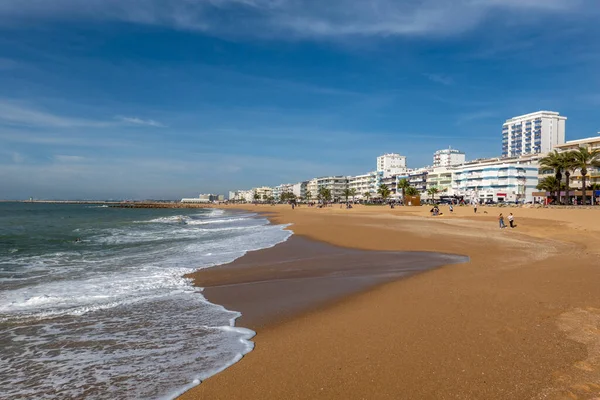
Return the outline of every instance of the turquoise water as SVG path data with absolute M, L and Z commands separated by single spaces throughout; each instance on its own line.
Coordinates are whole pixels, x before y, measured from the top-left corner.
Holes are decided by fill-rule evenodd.
M 268 247 L 287 239 L 290 233 L 251 213 L 195 209 L 124 209 L 87 205 L 68 205 L 17 203 L 0 203 L 0 387 L 7 398 L 171 398 L 234 362 L 251 349 L 253 332 L 233 326 L 238 313 L 207 302 L 183 275 L 194 270 L 233 261 L 247 251 Z

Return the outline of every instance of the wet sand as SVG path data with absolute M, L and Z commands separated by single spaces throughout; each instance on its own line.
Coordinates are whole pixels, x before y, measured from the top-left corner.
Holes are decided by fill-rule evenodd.
M 243 313 L 235 324 L 256 330 L 268 325 L 293 317 L 304 311 L 331 303 L 346 296 L 366 290 L 382 283 L 396 280 L 439 267 L 468 261 L 468 257 L 424 252 L 391 252 L 360 250 L 339 247 L 298 236 L 292 236 L 287 241 L 268 249 L 251 252 L 229 264 L 209 269 L 200 270 L 190 275 L 198 286 L 204 287 L 204 296 L 212 302 Z
M 293 211 L 286 207 L 248 206 L 249 210 L 272 212 L 271 220 L 276 223 L 290 223 L 296 235 L 348 248 L 388 251 L 429 251 L 470 256 L 469 262 L 432 270 L 372 288 L 282 320 L 257 324 L 256 348 L 238 363 L 184 394 L 184 399 L 596 399 L 600 394 L 600 210 L 569 210 L 481 208 L 477 216 L 470 208 L 456 208 L 456 214 L 430 217 L 425 207 L 404 208 L 358 207 L 352 210 L 300 208 Z M 498 229 L 496 219 L 499 211 L 515 213 L 516 230 Z M 272 301 L 293 294 L 283 291 L 273 295 Z M 290 261 L 285 254 L 280 261 Z

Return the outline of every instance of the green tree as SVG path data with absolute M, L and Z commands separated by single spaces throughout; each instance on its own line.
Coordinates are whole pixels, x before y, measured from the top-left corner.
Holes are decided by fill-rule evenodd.
M 402 178 L 398 183 L 398 187 L 400 190 L 401 188 L 403 201 L 406 195 L 406 190 L 410 187 L 411 187 L 409 182 L 406 178 Z
M 331 190 L 325 187 L 321 187 L 320 189 L 319 187 L 319 194 L 318 196 L 321 201 L 331 201 Z
M 259 201 L 260 199 L 260 195 L 255 191 L 254 190 L 253 198 L 255 201 Z
M 561 203 L 560 192 L 560 183 L 562 180 L 562 176 L 564 169 L 564 159 L 562 155 L 555 150 L 544 157 L 540 161 L 540 167 L 547 169 L 551 169 L 554 171 L 557 185 L 555 189 L 556 191 L 556 199 L 557 203 Z
M 596 149 L 591 151 L 586 147 L 580 147 L 579 150 L 573 151 L 574 162 L 575 168 L 580 170 L 582 177 L 582 195 L 583 205 L 587 204 L 586 203 L 587 199 L 586 188 L 588 168 L 600 168 L 600 150 Z
M 355 202 L 355 197 L 357 194 L 357 192 L 355 188 L 351 188 L 353 189 L 350 189 L 350 196 L 352 197 L 352 201 Z
M 378 188 L 377 192 L 381 197 L 384 202 L 389 197 L 391 193 L 388 187 L 384 184 L 380 184 Z
M 577 161 L 575 157 L 574 152 L 570 151 L 569 152 L 561 153 L 561 157 L 563 162 L 563 169 L 565 177 L 565 183 L 566 201 L 569 205 L 570 195 L 569 196 L 570 189 L 570 179 L 571 173 L 577 169 Z
M 406 188 L 406 195 L 411 196 L 416 196 L 420 193 L 419 192 L 415 187 L 409 186 L 411 187 Z
M 367 199 L 367 202 L 369 202 L 371 197 L 371 193 L 369 192 L 365 192 L 364 194 L 363 192 L 363 196 Z
M 560 182 L 558 182 L 555 176 L 547 176 L 539 181 L 538 185 L 535 187 L 539 190 L 542 190 L 546 192 L 550 192 L 551 193 L 555 191 L 557 187 L 561 187 L 560 188 L 564 187 L 564 183 Z
M 262 196 L 262 200 L 265 201 L 267 201 L 268 197 L 266 194 L 263 194 Z
M 312 193 L 311 192 L 307 190 L 305 196 L 307 202 L 311 202 L 310 201 L 312 197 Z
M 436 187 L 432 187 L 426 190 L 428 194 L 435 203 L 435 196 L 441 191 Z
M 348 202 L 348 198 L 352 196 L 351 191 L 350 189 L 344 189 L 342 193 L 345 198 L 345 202 L 347 203 Z

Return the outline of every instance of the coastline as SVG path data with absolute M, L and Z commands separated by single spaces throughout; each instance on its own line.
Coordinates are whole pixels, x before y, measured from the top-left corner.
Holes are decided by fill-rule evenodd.
M 584 210 L 511 209 L 516 215 L 518 230 L 509 232 L 497 230 L 495 222 L 495 208 L 489 208 L 489 214 L 471 215 L 472 209 L 457 207 L 456 215 L 428 218 L 425 207 L 390 210 L 382 207 L 357 207 L 351 210 L 301 208 L 294 211 L 282 206 L 246 206 L 245 210 L 268 212 L 273 223 L 290 223 L 295 235 L 349 248 L 390 251 L 417 250 L 469 255 L 471 261 L 456 268 L 443 268 L 384 284 L 283 320 L 258 327 L 255 350 L 238 363 L 187 392 L 179 398 L 264 398 L 266 393 L 272 398 L 528 398 L 592 394 L 599 383 L 593 359 L 589 360 L 590 342 L 577 341 L 577 318 L 595 319 L 600 299 L 594 288 L 600 276 L 589 264 L 599 259 L 589 241 L 600 237 L 589 217 L 575 218 L 571 215 Z M 378 391 L 369 391 L 375 384 Z

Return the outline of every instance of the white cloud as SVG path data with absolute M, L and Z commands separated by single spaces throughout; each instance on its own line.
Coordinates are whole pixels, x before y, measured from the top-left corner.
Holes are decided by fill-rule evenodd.
M 29 107 L 25 105 L 0 99 L 0 124 L 12 125 L 33 126 L 61 128 L 86 127 L 105 127 L 111 124 L 102 121 L 98 121 L 66 117 L 57 115 L 44 111 Z
M 166 127 L 165 125 L 161 123 L 151 119 L 146 120 L 135 117 L 127 117 L 119 116 L 115 118 L 118 119 L 118 120 L 129 124 L 140 125 L 156 127 Z
M 19 164 L 23 162 L 24 162 L 25 159 L 22 154 L 21 154 L 17 152 L 13 152 L 12 155 L 12 159 L 14 163 Z
M 57 161 L 63 163 L 77 163 L 86 160 L 86 158 L 82 156 L 70 155 L 55 155 L 54 158 Z
M 454 84 L 454 82 L 453 78 L 447 75 L 441 74 L 424 74 L 427 78 L 433 82 L 442 84 L 447 86 L 450 85 Z
M 312 0 L 53 0 L 51 8 L 46 0 L 1 0 L 0 5 L 0 25 L 14 25 L 21 19 L 67 18 L 115 20 L 143 24 L 163 25 L 182 29 L 208 31 L 219 34 L 248 34 L 270 37 L 286 33 L 301 37 L 336 37 L 348 35 L 380 35 L 384 36 L 405 35 L 457 34 L 473 28 L 492 15 L 500 15 L 506 11 L 531 11 L 552 13 L 593 10 L 597 0 L 370 0 L 338 0 L 334 1 Z

